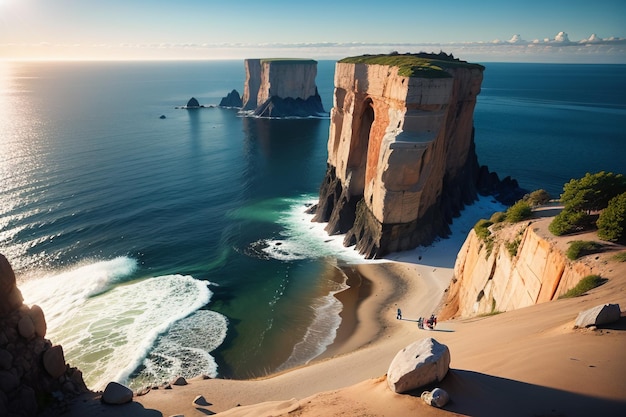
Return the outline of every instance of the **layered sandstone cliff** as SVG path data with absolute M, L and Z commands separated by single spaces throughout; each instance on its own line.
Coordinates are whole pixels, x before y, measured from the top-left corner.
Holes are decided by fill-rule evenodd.
M 336 64 L 334 105 L 332 109 L 328 146 L 328 169 L 321 187 L 315 221 L 328 222 L 327 231 L 331 234 L 346 233 L 345 245 L 353 245 L 368 257 L 376 257 L 430 243 L 438 236 L 446 236 L 449 231 L 448 225 L 464 206 L 476 199 L 479 170 L 473 139 L 473 113 L 483 77 L 483 66 L 457 60 L 447 55 L 415 55 L 365 56 L 341 60 Z
M 487 241 L 478 237 L 474 230 L 470 232 L 457 256 L 454 269 L 454 277 L 447 292 L 445 304 L 440 314 L 441 319 L 452 317 L 465 317 L 509 311 L 556 299 L 575 286 L 584 276 L 600 273 L 600 262 L 571 261 L 565 255 L 562 247 L 556 244 L 558 238 L 549 238 L 546 229 L 550 219 L 542 219 L 510 225 L 498 224 L 491 226 L 492 234 Z
M 243 98 L 243 110 L 253 111 L 255 115 L 265 117 L 283 117 L 294 116 L 301 117 L 314 116 L 325 113 L 316 87 L 317 62 L 313 60 L 299 59 L 246 59 L 244 63 L 246 75 Z

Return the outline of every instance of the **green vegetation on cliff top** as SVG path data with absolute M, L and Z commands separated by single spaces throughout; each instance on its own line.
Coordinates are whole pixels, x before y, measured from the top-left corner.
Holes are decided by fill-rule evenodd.
M 300 58 L 264 58 L 259 61 L 262 63 L 269 62 L 279 64 L 303 64 L 308 63 L 315 64 L 318 62 L 312 59 Z
M 438 54 L 419 53 L 417 54 L 402 54 L 394 53 L 382 55 L 365 55 L 345 58 L 338 61 L 340 63 L 345 63 L 383 65 L 394 66 L 399 68 L 398 75 L 409 77 L 430 78 L 448 78 L 452 76 L 444 70 L 451 68 L 459 68 L 484 69 L 483 65 L 469 63 L 455 58 L 451 54 L 449 55 L 442 52 Z

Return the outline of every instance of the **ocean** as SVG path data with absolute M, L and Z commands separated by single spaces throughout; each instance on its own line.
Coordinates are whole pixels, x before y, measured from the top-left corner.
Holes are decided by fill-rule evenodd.
M 213 107 L 233 88 L 243 93 L 244 61 L 188 61 L 176 62 L 2 62 L 0 70 L 0 250 L 12 264 L 27 304 L 40 304 L 46 315 L 49 340 L 63 345 L 67 362 L 82 369 L 89 387 L 97 389 L 114 379 L 135 387 L 165 380 L 174 375 L 251 378 L 306 363 L 321 354 L 334 338 L 342 305 L 332 295 L 346 287 L 340 265 L 365 261 L 351 249 L 342 247 L 340 237 L 328 237 L 320 224 L 311 223 L 305 209 L 314 203 L 326 169 L 328 117 L 280 120 L 244 117 L 235 110 Z M 503 177 L 512 176 L 527 190 L 543 188 L 557 198 L 567 180 L 602 170 L 626 173 L 626 65 L 597 65 L 483 63 L 487 67 L 475 114 L 475 140 L 479 161 Z M 332 108 L 334 61 L 318 61 L 317 85 L 325 110 Z M 179 109 L 193 96 L 206 108 L 195 110 Z

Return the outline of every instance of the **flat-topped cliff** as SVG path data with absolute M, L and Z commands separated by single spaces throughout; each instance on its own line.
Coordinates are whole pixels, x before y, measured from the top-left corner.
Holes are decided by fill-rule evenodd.
M 273 117 L 285 117 L 292 116 L 305 117 L 318 115 L 324 111 L 316 86 L 317 62 L 309 59 L 246 59 L 244 63 L 246 75 L 243 98 L 243 110 L 253 111 L 256 116 Z
M 449 231 L 448 225 L 464 205 L 472 203 L 476 199 L 479 170 L 473 139 L 473 112 L 481 86 L 484 67 L 458 60 L 446 55 L 395 55 L 348 57 L 336 64 L 334 105 L 332 109 L 328 145 L 328 164 L 326 177 L 322 183 L 315 221 L 328 222 L 327 231 L 331 234 L 346 233 L 345 245 L 353 245 L 368 257 L 376 257 L 430 243 L 438 236 L 445 236 Z

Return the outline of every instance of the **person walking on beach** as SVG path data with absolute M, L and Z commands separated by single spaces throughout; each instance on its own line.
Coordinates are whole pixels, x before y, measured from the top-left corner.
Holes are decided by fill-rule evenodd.
M 402 320 L 402 313 L 400 308 L 398 308 L 397 311 L 397 317 L 395 317 L 399 320 Z

